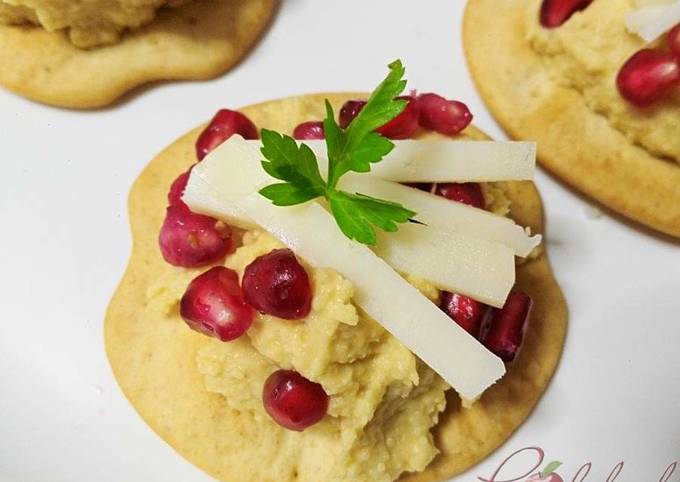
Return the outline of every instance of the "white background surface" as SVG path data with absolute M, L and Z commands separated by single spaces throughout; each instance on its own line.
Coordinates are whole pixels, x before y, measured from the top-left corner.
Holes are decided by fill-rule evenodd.
M 96 112 L 76 112 L 40 106 L 0 90 L 0 144 L 2 148 L 0 203 L 0 481 L 206 481 L 210 479 L 173 452 L 140 419 L 115 385 L 103 349 L 102 321 L 106 305 L 124 269 L 131 245 L 126 212 L 126 193 L 137 174 L 156 153 L 188 129 L 208 119 L 218 107 L 234 107 L 286 95 L 335 90 L 369 90 L 383 77 L 387 62 L 400 56 L 406 64 L 410 86 L 466 101 L 475 115 L 476 125 L 501 138 L 502 134 L 475 92 L 465 66 L 460 39 L 463 1 L 341 1 L 286 0 L 266 37 L 239 67 L 214 82 L 160 84 L 136 92 L 114 107 Z M 588 481 L 603 481 L 621 459 L 626 463 L 617 481 L 657 481 L 667 466 L 680 456 L 680 244 L 648 233 L 606 213 L 598 218 L 590 204 L 540 171 L 536 179 L 547 210 L 550 258 L 570 306 L 571 322 L 563 360 L 552 385 L 528 422 L 494 455 L 456 481 L 489 476 L 507 455 L 530 444 L 544 447 L 547 459 L 564 461 L 563 477 L 570 481 L 582 463 L 594 463 Z M 680 481 L 680 467 L 669 481 Z

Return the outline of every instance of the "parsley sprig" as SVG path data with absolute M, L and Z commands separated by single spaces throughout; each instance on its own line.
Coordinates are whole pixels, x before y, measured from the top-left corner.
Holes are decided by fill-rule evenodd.
M 362 173 L 369 172 L 373 163 L 380 162 L 394 147 L 393 142 L 374 131 L 397 116 L 406 108 L 407 100 L 394 99 L 404 90 L 406 82 L 403 78 L 405 71 L 400 59 L 389 64 L 390 72 L 373 92 L 364 107 L 345 129 L 338 127 L 331 104 L 326 100 L 326 117 L 323 122 L 328 158 L 328 179 L 324 180 L 320 173 L 316 157 L 312 150 L 303 143 L 299 144 L 291 137 L 264 128 L 261 134 L 263 147 L 261 151 L 265 158 L 262 162 L 263 169 L 273 177 L 285 182 L 271 184 L 258 192 L 278 206 L 289 206 L 303 203 L 319 197 L 325 198 L 338 225 L 346 236 L 367 245 L 376 245 L 376 228 L 389 232 L 397 231 L 398 224 L 408 222 L 416 213 L 397 203 L 368 196 L 358 193 L 350 193 L 337 189 L 338 182 L 343 175 L 351 171 Z

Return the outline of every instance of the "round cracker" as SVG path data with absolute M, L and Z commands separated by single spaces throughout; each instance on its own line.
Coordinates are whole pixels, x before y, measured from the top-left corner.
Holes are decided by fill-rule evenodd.
M 81 49 L 74 46 L 63 32 L 49 32 L 40 27 L 0 25 L 0 85 L 38 102 L 68 108 L 94 108 L 108 105 L 126 92 L 144 83 L 165 80 L 196 80 L 213 78 L 223 73 L 239 62 L 267 27 L 278 4 L 277 0 L 191 0 L 179 8 L 161 8 L 152 22 L 136 30 L 125 33 L 119 43 L 91 49 Z
M 159 272 L 170 268 L 162 259 L 157 246 L 157 235 L 164 216 L 168 187 L 177 175 L 195 162 L 194 142 L 200 131 L 198 127 L 182 137 L 152 160 L 135 182 L 129 197 L 129 210 L 133 239 L 133 251 L 124 277 L 110 303 L 105 322 L 106 349 L 115 376 L 124 393 L 145 421 L 182 456 L 219 480 L 233 482 L 287 482 L 255 471 L 262 467 L 267 447 L 265 441 L 249 439 L 254 431 L 248 418 L 229 408 L 220 395 L 207 391 L 196 365 L 196 352 L 210 340 L 187 328 L 176 311 L 161 319 L 143 319 L 147 290 Z M 448 393 L 448 406 L 434 432 L 436 444 L 442 452 L 423 473 L 404 475 L 403 480 L 416 481 L 444 480 L 476 464 L 506 440 L 530 413 L 547 386 L 560 358 L 566 332 L 567 314 L 564 298 L 551 272 L 545 253 L 519 266 L 517 272 L 518 287 L 533 296 L 535 303 L 531 323 L 521 355 L 509 367 L 506 376 L 469 409 L 463 409 L 454 391 Z M 299 122 L 324 117 L 323 99 L 327 97 L 337 109 L 345 100 L 361 96 L 356 94 L 319 94 L 272 101 L 240 109 L 259 126 L 290 133 Z M 542 205 L 534 185 L 529 182 L 507 183 L 507 192 L 512 201 L 512 217 L 535 232 L 543 232 Z M 478 139 L 487 138 L 483 133 L 471 127 L 466 130 L 467 137 Z
M 470 70 L 477 87 L 490 110 L 501 125 L 513 138 L 535 140 L 538 144 L 538 160 L 542 165 L 574 188 L 587 194 L 611 209 L 656 230 L 680 238 L 680 165 L 670 160 L 657 157 L 627 139 L 624 134 L 612 127 L 606 119 L 590 110 L 580 92 L 554 83 L 548 70 L 526 40 L 526 2 L 511 0 L 469 0 L 465 11 L 463 27 L 464 48 Z

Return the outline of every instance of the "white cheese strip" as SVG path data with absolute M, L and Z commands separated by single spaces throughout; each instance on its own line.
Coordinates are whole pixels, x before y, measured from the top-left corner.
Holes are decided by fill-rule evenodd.
M 475 299 L 496 307 L 502 306 L 515 280 L 515 268 L 513 252 L 505 245 L 473 238 L 462 233 L 441 231 L 433 227 L 409 223 L 400 226 L 398 233 L 381 233 L 376 252 L 398 271 L 420 276 L 442 289 L 467 295 Z M 243 228 L 249 228 L 258 225 L 239 207 L 243 198 L 257 192 L 259 188 L 274 181 L 258 164 L 258 151 L 251 145 L 245 145 L 242 140 L 230 140 L 193 168 L 183 199 L 196 212 L 207 214 Z M 288 208 L 277 208 L 282 211 Z
M 273 182 L 280 182 L 267 174 L 260 165 L 262 157 L 256 144 L 249 143 L 239 136 L 234 135 L 215 149 L 203 160 L 192 169 L 182 200 L 195 212 L 219 218 L 234 226 L 244 229 L 258 228 L 257 223 L 248 217 L 238 206 L 239 200 Z M 218 184 L 221 188 L 215 189 L 212 184 Z
M 502 307 L 515 282 L 515 268 L 514 255 L 508 247 L 497 243 L 491 243 L 458 234 L 441 231 L 428 226 L 407 223 L 400 226 L 398 231 L 393 233 L 378 232 L 378 243 L 373 251 L 396 270 L 418 276 L 431 282 L 441 289 L 466 295 L 484 303 L 497 307 Z
M 345 237 L 337 227 L 333 218 L 322 206 L 314 202 L 283 209 L 276 207 L 257 193 L 243 199 L 239 208 L 259 225 L 276 237 L 297 254 L 314 266 L 332 268 L 352 282 L 355 288 L 354 300 L 360 308 L 377 321 L 448 382 L 464 399 L 474 400 L 504 375 L 505 368 L 503 363 L 413 287 L 368 248 Z
M 541 235 L 528 236 L 524 229 L 508 218 L 460 203 L 397 183 L 363 175 L 347 174 L 340 180 L 340 188 L 350 192 L 357 192 L 379 198 L 398 202 L 417 213 L 416 218 L 429 226 L 445 232 L 461 233 L 467 236 L 503 244 L 509 247 L 518 256 L 527 256 L 541 241 Z
M 536 145 L 532 142 L 463 141 L 449 140 L 434 140 L 430 141 L 405 140 L 394 141 L 395 147 L 380 163 L 372 165 L 371 175 L 398 182 L 477 182 L 511 180 L 533 180 L 536 157 Z M 317 157 L 323 174 L 327 169 L 327 154 L 325 141 L 321 140 L 303 141 L 313 150 Z
M 673 27 L 680 22 L 680 0 L 676 0 L 669 3 L 663 3 L 647 5 L 640 8 L 627 14 L 625 19 L 626 27 L 629 32 L 637 35 L 648 43 L 654 42 Z

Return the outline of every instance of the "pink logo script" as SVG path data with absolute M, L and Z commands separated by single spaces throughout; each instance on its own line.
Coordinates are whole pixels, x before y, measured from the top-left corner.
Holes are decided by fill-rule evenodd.
M 537 471 L 543 464 L 545 456 L 544 450 L 539 447 L 525 447 L 513 453 L 506 458 L 489 478 L 477 477 L 480 482 L 517 482 L 521 481 L 530 482 L 563 482 L 566 480 L 555 470 L 560 467 L 561 463 L 556 461 L 548 464 L 543 470 Z M 509 474 L 506 465 L 514 458 L 522 453 L 535 456 L 535 463 L 521 474 Z M 592 462 L 587 462 L 580 467 L 570 482 L 585 482 L 592 468 Z M 669 464 L 661 476 L 658 480 L 660 482 L 672 482 L 671 478 L 680 462 L 674 461 Z M 624 462 L 620 461 L 611 471 L 605 482 L 615 482 L 624 469 Z

